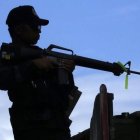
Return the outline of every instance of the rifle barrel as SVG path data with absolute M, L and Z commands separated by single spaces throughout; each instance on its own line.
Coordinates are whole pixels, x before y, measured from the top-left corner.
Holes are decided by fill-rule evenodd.
M 129 72 L 131 75 L 131 73 L 140 75 L 140 72 L 130 70 Z

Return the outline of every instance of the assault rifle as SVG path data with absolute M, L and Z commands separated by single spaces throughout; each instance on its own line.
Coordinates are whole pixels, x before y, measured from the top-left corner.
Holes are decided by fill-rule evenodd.
M 19 48 L 18 53 L 17 51 L 18 57 L 17 57 L 15 53 L 11 52 L 10 49 L 9 45 L 5 43 L 4 42 L 1 49 L 2 51 L 1 58 L 4 59 L 15 59 L 25 60 L 29 60 L 33 59 L 38 58 L 45 55 L 46 56 L 54 58 L 62 59 L 66 59 L 73 60 L 76 66 L 86 67 L 89 68 L 96 69 L 104 71 L 111 72 L 115 75 L 117 76 L 121 75 L 125 70 L 129 76 L 131 73 L 140 75 L 140 72 L 130 70 L 131 62 L 129 61 L 124 65 L 120 65 L 119 63 L 115 62 L 114 63 L 106 62 L 90 58 L 76 55 L 74 53 L 72 50 L 55 45 L 51 44 L 47 49 L 40 49 L 24 48 Z M 70 53 L 62 53 L 62 51 L 66 51 Z M 61 51 L 53 51 L 53 49 L 56 49 Z M 128 68 L 124 66 L 128 65 Z
M 47 49 L 43 49 L 39 51 L 38 50 L 30 49 L 31 48 L 21 50 L 20 55 L 20 57 L 24 59 L 35 58 L 39 57 L 43 55 L 45 55 L 58 58 L 61 59 L 66 59 L 73 60 L 76 66 L 86 67 L 89 68 L 96 69 L 104 71 L 111 72 L 116 76 L 122 75 L 121 74 L 125 71 L 129 76 L 131 73 L 140 75 L 140 72 L 130 70 L 131 62 L 129 61 L 124 65 L 123 66 L 123 67 L 116 62 L 113 63 L 107 62 L 102 61 L 86 57 L 75 55 L 73 51 L 69 49 L 65 48 L 55 45 L 51 44 Z M 61 50 L 66 51 L 71 53 L 69 54 L 64 53 L 57 51 L 53 51 L 53 49 L 57 49 L 63 51 Z M 124 66 L 128 65 L 128 67 L 126 67 Z M 123 69 L 125 68 L 125 70 Z

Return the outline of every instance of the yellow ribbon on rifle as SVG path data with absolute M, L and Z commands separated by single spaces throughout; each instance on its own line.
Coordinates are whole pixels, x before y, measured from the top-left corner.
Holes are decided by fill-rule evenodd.
M 125 89 L 128 89 L 128 75 L 127 70 L 124 65 L 120 62 L 118 60 L 117 64 L 124 70 L 125 73 L 126 71 L 125 84 Z

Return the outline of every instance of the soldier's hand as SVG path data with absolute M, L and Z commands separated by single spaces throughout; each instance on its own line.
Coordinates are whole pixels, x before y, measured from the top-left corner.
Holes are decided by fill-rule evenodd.
M 55 59 L 51 59 L 47 57 L 43 57 L 41 58 L 40 58 L 32 60 L 33 64 L 39 69 L 41 70 L 45 70 L 46 72 L 52 70 L 52 69 L 56 68 L 56 60 Z
M 75 65 L 74 61 L 65 59 L 61 59 L 60 65 L 61 63 L 60 67 L 63 68 L 68 71 L 71 72 L 75 69 Z

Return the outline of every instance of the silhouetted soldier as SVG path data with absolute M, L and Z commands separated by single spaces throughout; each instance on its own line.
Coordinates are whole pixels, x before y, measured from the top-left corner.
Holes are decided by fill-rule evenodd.
M 40 50 L 42 49 L 35 45 L 40 37 L 41 30 L 41 26 L 46 25 L 50 22 L 48 20 L 39 18 L 32 6 L 25 5 L 17 7 L 11 10 L 7 18 L 6 23 L 8 26 L 9 32 L 12 39 L 12 43 L 3 43 L 1 47 L 0 58 L 0 89 L 4 90 L 8 90 L 8 95 L 11 102 L 13 102 L 12 106 L 9 110 L 10 114 L 10 118 L 13 130 L 15 140 L 70 140 L 70 131 L 69 129 L 70 121 L 66 113 L 68 107 L 68 103 L 69 99 L 68 97 L 70 92 L 74 85 L 72 76 L 72 72 L 74 69 L 74 63 L 71 61 L 63 60 L 63 69 L 67 71 L 68 75 L 69 84 L 60 85 L 57 76 L 59 68 L 57 64 L 57 60 L 46 56 L 40 57 L 42 58 L 30 59 L 25 61 L 21 59 L 21 48 L 31 48 L 35 50 Z

